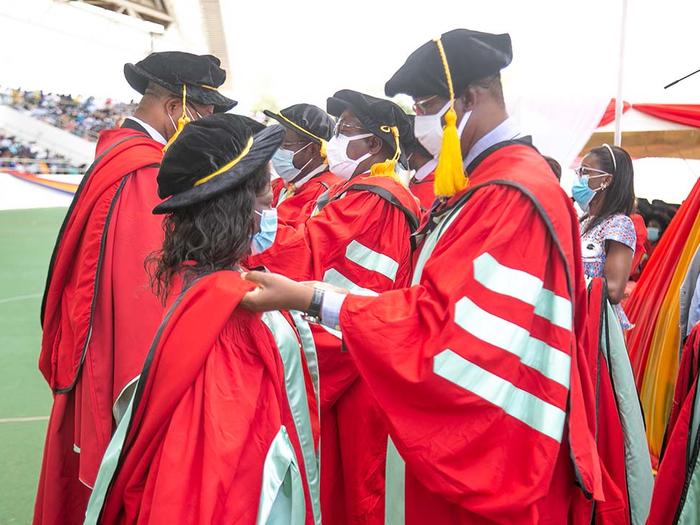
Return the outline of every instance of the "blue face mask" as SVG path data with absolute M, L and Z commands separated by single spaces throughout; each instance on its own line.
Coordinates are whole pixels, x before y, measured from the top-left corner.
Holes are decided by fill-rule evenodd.
M 278 219 L 277 218 L 277 208 L 273 208 L 269 209 L 265 209 L 261 212 L 257 210 L 253 210 L 260 216 L 260 230 L 252 236 L 251 243 L 251 251 L 253 255 L 260 253 L 268 249 L 274 242 L 276 235 Z
M 648 227 L 647 229 L 648 239 L 650 242 L 654 242 L 658 241 L 660 234 L 659 228 L 657 227 Z
M 591 189 L 588 184 L 589 180 L 589 175 L 584 175 L 574 181 L 572 188 L 572 195 L 575 201 L 584 212 L 588 212 L 590 204 L 596 193 L 596 190 Z
M 286 149 L 280 148 L 276 151 L 271 160 L 275 171 L 285 182 L 290 182 L 297 178 L 300 173 L 313 159 L 311 159 L 301 168 L 296 168 L 293 163 L 294 155 L 302 151 L 311 144 L 310 142 L 296 152 Z

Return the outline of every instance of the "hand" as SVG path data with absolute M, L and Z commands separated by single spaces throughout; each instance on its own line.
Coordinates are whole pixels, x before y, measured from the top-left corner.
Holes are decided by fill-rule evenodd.
M 309 287 L 280 275 L 253 271 L 245 273 L 243 277 L 257 285 L 256 289 L 246 294 L 241 302 L 241 306 L 246 309 L 257 312 L 276 310 L 294 310 L 305 311 L 309 308 L 313 294 L 313 288 Z

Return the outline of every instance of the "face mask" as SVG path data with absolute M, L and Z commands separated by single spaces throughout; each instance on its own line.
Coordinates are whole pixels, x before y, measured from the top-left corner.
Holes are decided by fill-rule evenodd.
M 312 143 L 308 143 L 307 145 L 295 152 L 284 148 L 280 148 L 276 151 L 271 160 L 275 171 L 285 182 L 289 182 L 295 179 L 308 165 L 313 159 L 311 159 L 301 168 L 296 168 L 293 163 L 294 155 L 302 151 Z
M 414 135 L 425 149 L 433 155 L 437 159 L 442 146 L 443 130 L 442 119 L 450 107 L 450 101 L 448 101 L 442 109 L 438 113 L 431 115 L 416 115 L 414 123 Z M 468 111 L 463 116 L 458 126 L 458 136 L 461 136 L 472 112 Z
M 369 152 L 357 159 L 352 159 L 347 156 L 347 148 L 350 142 L 374 136 L 369 133 L 350 137 L 343 135 L 338 135 L 333 137 L 327 142 L 326 149 L 327 158 L 330 171 L 337 176 L 345 180 L 349 180 L 355 173 L 359 164 L 372 156 Z
M 277 208 L 263 209 L 262 212 L 255 210 L 253 211 L 260 216 L 260 228 L 258 232 L 254 234 L 251 240 L 251 251 L 253 255 L 260 253 L 268 249 L 274 242 L 276 236 L 277 226 Z
M 648 239 L 649 241 L 654 242 L 658 241 L 660 234 L 659 228 L 655 227 L 648 227 L 647 229 Z
M 574 181 L 572 188 L 572 195 L 575 201 L 584 212 L 588 212 L 592 200 L 598 190 L 591 189 L 588 184 L 589 180 L 589 175 L 584 175 Z
M 175 131 L 176 133 L 177 131 L 177 126 L 174 121 L 173 117 L 168 113 L 168 116 Z

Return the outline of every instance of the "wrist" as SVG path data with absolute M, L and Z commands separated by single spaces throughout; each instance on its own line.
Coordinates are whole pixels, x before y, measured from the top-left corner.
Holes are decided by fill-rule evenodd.
M 308 289 L 310 293 L 310 298 L 307 292 L 308 301 L 305 308 L 303 310 L 308 317 L 319 323 L 321 316 L 321 309 L 323 304 L 324 290 L 319 287 L 315 286 Z

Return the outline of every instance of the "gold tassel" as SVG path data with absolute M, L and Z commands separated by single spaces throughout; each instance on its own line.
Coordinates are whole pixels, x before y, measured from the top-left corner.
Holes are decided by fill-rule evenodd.
M 398 182 L 402 182 L 395 170 L 396 165 L 401 153 L 399 137 L 399 129 L 395 126 L 390 127 L 388 126 L 381 126 L 380 129 L 384 132 L 391 132 L 395 142 L 395 153 L 393 157 L 382 162 L 376 163 L 372 165 L 370 170 L 371 176 L 388 176 L 393 178 Z
M 188 116 L 186 110 L 186 86 L 187 85 L 183 84 L 182 89 L 182 113 L 177 122 L 176 132 L 172 135 L 165 145 L 162 150 L 165 153 L 183 130 L 185 125 L 189 123 L 191 120 Z
M 324 161 L 324 162 L 327 161 L 327 141 L 320 139 L 320 154 Z
M 442 62 L 446 77 L 450 98 L 450 107 L 445 116 L 445 126 L 443 130 L 443 138 L 437 166 L 435 170 L 434 190 L 437 197 L 450 197 L 468 187 L 469 182 L 464 172 L 460 138 L 457 131 L 457 118 L 454 106 L 455 98 L 451 75 L 441 39 L 439 38 L 435 40 Z

